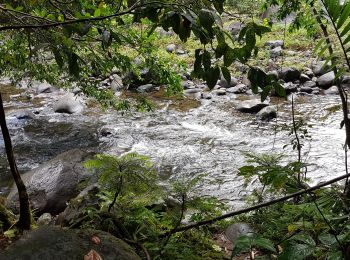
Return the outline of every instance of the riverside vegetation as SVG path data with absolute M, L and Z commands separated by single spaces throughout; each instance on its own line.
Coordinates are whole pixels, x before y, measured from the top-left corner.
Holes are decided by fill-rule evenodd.
M 350 3 L 327 0 L 259 1 L 252 3 L 248 1 L 162 1 L 38 1 L 34 0 L 0 3 L 0 30 L 3 41 L 0 47 L 2 76 L 10 76 L 14 82 L 24 79 L 47 81 L 37 86 L 37 91 L 52 92 L 52 85 L 65 88 L 75 85 L 74 91 L 96 99 L 106 109 L 111 107 L 120 110 L 152 110 L 155 106 L 144 93 L 162 93 L 168 99 L 182 99 L 182 93 L 197 100 L 213 100 L 234 94 L 252 95 L 259 94 L 261 100 L 242 101 L 236 108 L 243 113 L 258 113 L 261 120 L 275 119 L 277 111 L 266 104 L 270 96 L 279 96 L 282 100 L 291 94 L 292 122 L 288 128 L 291 140 L 290 144 L 297 157 L 297 161 L 287 161 L 280 155 L 247 153 L 247 165 L 240 168 L 238 173 L 249 183 L 254 180 L 260 182 L 247 201 L 254 206 L 245 210 L 229 213 L 224 203 L 214 198 L 194 196 L 192 192 L 205 179 L 205 175 L 163 186 L 150 158 L 131 152 L 118 157 L 102 154 L 94 156 L 90 153 L 73 150 L 55 158 L 23 176 L 24 182 L 18 173 L 2 105 L 1 126 L 9 162 L 18 193 L 13 189 L 5 201 L 0 201 L 2 235 L 0 242 L 5 244 L 20 237 L 23 230 L 34 229 L 23 236 L 32 242 L 20 240 L 6 250 L 0 259 L 32 258 L 53 257 L 45 240 L 69 236 L 81 244 L 73 245 L 63 254 L 78 258 L 97 259 L 223 259 L 243 256 L 252 259 L 349 259 L 349 187 L 347 165 L 347 150 L 350 145 L 350 122 L 348 118 L 347 90 L 349 66 L 348 51 L 350 24 Z M 340 126 L 345 128 L 345 175 L 315 187 L 309 187 L 308 169 L 310 165 L 303 156 L 306 143 L 310 137 L 306 123 L 297 117 L 294 105 L 294 93 L 317 95 L 321 93 L 338 94 L 342 103 L 333 106 L 329 113 L 340 109 L 344 115 Z M 54 106 L 56 112 L 71 114 L 82 112 L 83 107 L 69 95 Z M 54 192 L 45 190 L 45 174 L 52 165 L 60 165 L 51 174 L 66 179 L 57 185 Z M 259 20 L 260 13 L 246 13 L 256 5 L 277 6 L 276 14 Z M 226 228 L 226 237 L 233 241 L 225 246 L 218 236 Z M 291 24 L 277 22 L 291 14 L 295 17 Z M 34 239 L 40 240 L 37 252 L 30 251 Z M 310 58 L 314 55 L 321 59 L 308 69 Z M 266 41 L 269 37 L 280 35 L 284 40 Z M 48 226 L 54 223 L 68 228 L 63 230 Z M 47 227 L 37 229 L 36 222 Z M 308 51 L 315 46 L 315 55 Z M 58 187 L 64 183 L 74 186 Z M 318 44 L 309 43 L 317 38 Z M 291 48 L 298 51 L 288 51 L 284 48 Z M 87 251 L 80 252 L 80 245 Z M 297 63 L 297 67 L 285 67 Z M 101 134 L 109 136 L 109 130 Z M 33 182 L 41 188 L 32 187 Z M 19 193 L 19 203 L 15 200 Z

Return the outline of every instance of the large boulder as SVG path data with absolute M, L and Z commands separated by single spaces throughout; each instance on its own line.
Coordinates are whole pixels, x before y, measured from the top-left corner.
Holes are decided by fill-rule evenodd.
M 0 260 L 38 260 L 50 260 L 75 259 L 79 260 L 86 259 L 99 259 L 97 258 L 84 258 L 92 249 L 104 260 L 137 260 L 141 259 L 133 250 L 131 247 L 121 240 L 106 232 L 95 230 L 80 230 L 64 229 L 57 227 L 43 226 L 26 234 L 17 241 L 6 250 L 0 254 Z
M 319 87 L 323 89 L 327 89 L 333 85 L 334 84 L 335 76 L 334 72 L 332 71 L 325 74 L 318 78 L 316 82 Z
M 31 205 L 35 213 L 39 215 L 46 212 L 53 214 L 57 214 L 61 212 L 66 208 L 67 202 L 79 194 L 79 184 L 86 182 L 93 176 L 83 167 L 82 163 L 88 158 L 92 156 L 92 154 L 77 149 L 73 149 L 57 156 L 49 161 L 34 169 L 22 175 L 22 178 L 26 186 L 30 200 Z M 19 211 L 18 194 L 14 184 L 7 198 L 7 206 L 16 213 Z
M 257 115 L 257 118 L 261 120 L 265 120 L 267 121 L 277 117 L 277 107 L 275 106 L 267 106 L 260 110 Z
M 328 63 L 326 66 L 325 61 L 320 61 L 312 63 L 312 71 L 316 76 L 320 76 L 324 74 L 325 74 L 330 71 L 330 67 Z
M 279 78 L 284 80 L 286 82 L 292 82 L 300 79 L 301 72 L 298 69 L 294 68 L 284 68 L 280 71 L 279 72 Z
M 256 113 L 260 111 L 263 108 L 267 106 L 268 106 L 268 104 L 257 99 L 252 99 L 254 100 L 247 100 L 240 102 L 236 108 L 239 111 L 245 113 Z
M 69 93 L 60 99 L 55 103 L 53 108 L 56 113 L 69 113 L 67 114 L 82 113 L 84 110 L 84 106 L 82 100 L 76 96 L 72 93 Z

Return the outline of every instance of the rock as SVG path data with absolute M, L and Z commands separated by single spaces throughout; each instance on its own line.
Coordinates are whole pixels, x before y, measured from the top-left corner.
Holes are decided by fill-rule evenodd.
M 221 96 L 226 95 L 226 90 L 224 89 L 216 89 L 218 90 L 213 90 L 212 93 L 218 96 Z
M 177 49 L 176 52 L 177 55 L 185 55 L 186 53 L 187 52 L 181 49 Z
M 333 71 L 332 71 L 325 74 L 318 78 L 316 82 L 319 87 L 323 89 L 326 89 L 332 86 L 334 82 L 335 78 L 335 75 Z
M 237 223 L 230 225 L 225 231 L 225 235 L 227 239 L 233 243 L 237 240 L 240 236 L 245 235 L 253 234 L 253 231 L 249 225 L 245 223 Z
M 226 89 L 226 91 L 230 93 L 241 94 L 245 93 L 250 89 L 244 84 L 238 84 L 237 86 Z
M 201 92 L 201 89 L 195 88 L 193 89 L 188 89 L 184 91 L 185 96 L 187 94 L 188 95 L 195 94 Z
M 337 86 L 333 86 L 328 89 L 324 91 L 324 93 L 330 95 L 334 95 L 339 94 L 338 88 Z
M 304 72 L 305 76 L 306 74 L 311 80 L 314 76 L 314 73 L 313 72 L 310 68 L 306 68 Z
M 245 113 L 256 113 L 260 111 L 260 110 L 268 105 L 267 103 L 263 103 L 259 100 L 258 99 L 255 99 L 251 100 L 246 100 L 241 102 L 236 108 L 239 111 Z
M 312 65 L 312 70 L 314 74 L 314 75 L 319 76 L 320 76 L 327 73 L 328 72 L 330 72 L 330 66 L 328 65 L 329 64 L 325 65 L 325 61 L 317 61 L 319 62 L 314 62 Z
M 312 94 L 316 95 L 320 94 L 320 90 L 317 86 L 316 88 L 313 88 L 313 90 Z
M 30 110 L 20 110 L 13 112 L 9 114 L 10 117 L 14 117 L 18 119 L 19 120 L 27 120 L 34 119 L 35 117 L 34 113 Z
M 283 48 L 279 46 L 274 48 L 270 51 L 270 56 L 271 58 L 275 58 L 281 56 L 283 50 L 281 49 Z
M 48 225 L 52 222 L 52 218 L 53 219 L 51 214 L 49 213 L 45 213 L 39 217 L 36 223 L 37 223 L 38 226 L 43 226 Z
M 284 68 L 280 71 L 279 72 L 279 78 L 284 80 L 286 82 L 292 82 L 296 80 L 299 80 L 301 74 L 300 71 L 295 68 Z
M 222 76 L 220 80 L 219 81 L 218 85 L 219 85 L 224 88 L 228 88 L 236 86 L 238 84 L 238 80 L 234 77 L 231 76 L 231 81 L 229 84 L 226 80 L 223 76 Z
M 247 76 L 245 74 L 242 79 L 242 83 L 248 86 L 249 87 L 251 87 L 251 83 Z
M 57 91 L 57 89 L 50 84 L 45 82 L 44 83 L 40 83 L 36 88 L 36 92 L 37 94 L 46 93 L 51 93 Z
M 276 81 L 279 77 L 279 75 L 277 70 L 274 70 L 267 72 L 267 75 L 271 75 L 271 76 L 275 77 Z
M 303 85 L 305 87 L 313 88 L 316 87 L 316 82 L 312 81 L 309 80 L 309 81 L 304 82 Z
M 57 101 L 54 105 L 53 110 L 57 113 L 69 113 L 67 114 L 82 113 L 84 110 L 84 106 L 82 102 L 78 97 L 74 96 L 74 94 L 70 93 Z
M 99 211 L 100 207 L 101 200 L 98 195 L 100 191 L 98 184 L 92 184 L 79 193 L 77 197 L 71 200 L 66 208 L 63 212 L 59 214 L 55 224 L 62 226 L 70 226 L 74 224 L 74 222 L 86 215 L 86 207 L 98 209 Z
M 284 45 L 284 41 L 282 40 L 275 40 L 271 41 L 267 41 L 265 44 L 265 46 L 272 48 L 281 47 L 285 46 Z
M 174 44 L 170 44 L 166 47 L 166 51 L 169 53 L 174 53 L 176 49 L 176 45 Z
M 350 76 L 349 75 L 345 75 L 342 77 L 341 84 L 347 85 L 350 85 Z
M 208 100 L 212 99 L 212 95 L 209 93 L 202 93 L 201 96 L 202 99 L 207 99 Z
M 270 120 L 277 117 L 277 110 L 276 106 L 267 106 L 260 110 L 257 115 L 257 118 L 261 120 Z
M 24 235 L 4 252 L 1 253 L 0 260 L 9 260 L 30 259 L 35 260 L 39 259 L 44 260 L 79 259 L 83 259 L 91 250 L 95 250 L 100 255 L 103 260 L 140 260 L 141 258 L 133 251 L 131 247 L 121 240 L 106 232 L 95 230 L 84 229 L 84 230 L 63 229 L 58 227 L 46 226 L 42 226 L 37 229 L 30 231 Z M 95 243 L 91 238 L 96 237 L 102 242 L 99 244 Z
M 304 83 L 305 82 L 310 81 L 310 77 L 305 74 L 301 74 L 300 77 L 300 82 Z
M 122 88 L 123 90 L 123 82 L 122 78 L 118 75 L 117 74 L 113 74 L 109 79 L 110 79 L 110 88 L 113 92 L 117 92 L 121 90 Z
M 228 27 L 227 30 L 231 32 L 231 34 L 235 39 L 239 34 L 244 25 L 240 22 L 233 22 L 235 23 L 231 23 Z
M 39 215 L 46 212 L 53 214 L 57 214 L 63 211 L 67 207 L 66 203 L 71 199 L 76 197 L 79 193 L 78 186 L 81 182 L 90 180 L 93 176 L 83 167 L 82 163 L 92 154 L 76 149 L 74 149 L 61 154 L 56 157 L 34 169 L 22 175 L 22 178 L 27 188 L 31 204 L 34 211 Z M 7 198 L 7 206 L 17 213 L 19 208 L 18 201 L 18 195 L 16 187 L 13 186 Z
M 190 89 L 195 88 L 194 82 L 187 80 L 188 81 L 183 81 L 181 84 L 184 89 Z
M 137 92 L 141 93 L 150 92 L 154 89 L 154 85 L 150 84 L 145 84 L 147 85 L 142 85 L 137 88 Z
M 300 92 L 305 93 L 311 94 L 313 91 L 313 89 L 311 87 L 303 86 L 300 88 Z
M 287 95 L 291 94 L 292 93 L 297 92 L 298 88 L 298 86 L 297 85 L 292 83 L 293 82 L 287 82 L 289 83 L 284 83 L 283 86 L 285 90 Z

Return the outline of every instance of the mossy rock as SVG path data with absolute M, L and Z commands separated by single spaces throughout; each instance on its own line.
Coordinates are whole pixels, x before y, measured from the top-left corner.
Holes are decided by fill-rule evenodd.
M 104 260 L 138 260 L 140 258 L 128 244 L 106 232 L 94 230 L 76 230 L 64 229 L 57 227 L 44 226 L 29 232 L 11 246 L 2 254 L 0 254 L 0 260 L 40 260 L 63 260 L 67 259 L 74 260 L 82 260 L 91 250 L 95 250 Z M 95 236 L 101 240 L 97 245 L 91 239 Z

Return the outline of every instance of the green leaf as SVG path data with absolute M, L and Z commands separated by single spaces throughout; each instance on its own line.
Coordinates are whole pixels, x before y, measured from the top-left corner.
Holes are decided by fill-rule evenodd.
M 258 237 L 253 240 L 253 245 L 258 248 L 260 249 L 264 249 L 272 252 L 276 252 L 276 250 L 274 244 L 268 239 L 262 237 Z
M 337 23 L 337 28 L 340 29 L 345 22 L 349 17 L 350 13 L 350 6 L 349 2 L 345 2 L 344 6 L 343 7 L 341 15 Z
M 211 66 L 211 56 L 210 54 L 206 49 L 203 53 L 202 58 L 203 56 L 203 65 L 205 70 L 209 70 Z
M 213 16 L 212 11 L 206 9 L 202 9 L 199 13 L 199 20 L 202 26 L 208 31 L 212 31 L 212 27 L 215 21 L 214 17 Z
M 212 89 L 214 88 L 220 76 L 220 68 L 216 66 L 217 67 L 210 68 L 210 69 L 206 71 L 205 75 L 205 79 L 207 83 L 209 88 Z
M 74 77 L 78 77 L 80 72 L 80 68 L 78 63 L 78 59 L 79 57 L 76 53 L 72 52 L 68 54 L 68 64 L 69 72 L 70 74 L 76 76 Z
M 266 86 L 263 88 L 263 90 L 261 94 L 261 101 L 264 102 L 268 96 L 272 88 L 272 86 L 270 85 Z
M 224 6 L 225 0 L 217 0 L 213 2 L 215 8 L 220 14 L 224 12 Z
M 94 13 L 94 17 L 100 17 L 101 13 L 101 9 L 97 9 L 99 8 L 95 9 Z
M 285 89 L 282 85 L 277 82 L 273 82 L 273 85 L 276 93 L 279 97 L 283 97 L 286 98 L 287 96 Z

